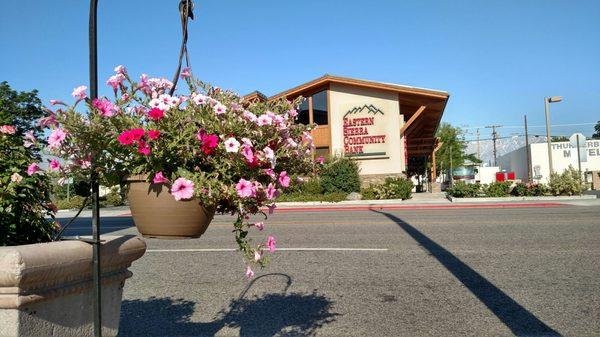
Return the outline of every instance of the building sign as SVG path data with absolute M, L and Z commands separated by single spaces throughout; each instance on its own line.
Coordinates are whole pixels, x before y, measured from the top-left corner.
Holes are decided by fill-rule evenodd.
M 580 160 L 583 162 L 587 162 L 590 157 L 600 157 L 600 140 L 580 140 L 580 147 L 579 151 L 580 155 Z M 577 161 L 577 146 L 572 144 L 568 142 L 559 142 L 557 143 L 553 143 L 551 144 L 553 151 L 560 151 L 563 158 L 575 158 Z
M 381 157 L 386 156 L 386 150 L 385 146 L 386 140 L 386 136 L 385 132 L 387 128 L 383 119 L 384 113 L 379 109 L 372 105 L 365 105 L 354 107 L 346 112 L 343 118 L 343 136 L 344 152 L 346 156 L 355 157 Z

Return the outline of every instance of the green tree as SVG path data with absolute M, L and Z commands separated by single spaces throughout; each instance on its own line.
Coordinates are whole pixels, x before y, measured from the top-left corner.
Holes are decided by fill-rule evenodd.
M 46 175 L 37 173 L 29 175 L 27 171 L 30 164 L 40 162 L 40 147 L 43 146 L 42 134 L 37 125 L 37 119 L 44 114 L 36 91 L 26 92 L 18 92 L 14 90 L 5 82 L 0 82 L 0 125 L 14 127 L 15 131 L 0 133 L 0 246 L 13 245 L 50 241 L 55 227 L 54 223 L 46 217 L 52 217 L 52 211 L 53 206 L 50 202 L 50 181 Z M 25 134 L 28 130 L 35 132 L 27 136 L 30 143 L 25 146 Z
M 595 126 L 595 132 L 592 136 L 592 138 L 600 138 L 600 122 L 599 120 Z
M 34 90 L 27 92 L 20 92 L 13 90 L 7 82 L 0 82 L 0 124 L 11 124 L 16 128 L 17 134 L 22 137 L 25 131 L 33 130 L 39 140 L 42 130 L 36 127 L 38 119 L 44 116 L 44 112 L 41 107 L 41 100 L 37 97 L 38 91 Z
M 442 143 L 441 147 L 436 153 L 436 166 L 438 175 L 442 169 L 447 170 L 450 166 L 451 158 L 453 167 L 457 167 L 463 165 L 467 161 L 476 162 L 474 163 L 480 162 L 474 154 L 467 154 L 466 152 L 467 144 L 464 138 L 464 133 L 460 127 L 455 127 L 448 123 L 442 123 L 438 129 L 436 135 Z

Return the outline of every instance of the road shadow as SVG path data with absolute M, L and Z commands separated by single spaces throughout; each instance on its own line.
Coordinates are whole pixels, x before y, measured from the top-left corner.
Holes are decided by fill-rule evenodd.
M 501 290 L 457 257 L 414 227 L 392 214 L 385 212 L 372 209 L 371 211 L 381 214 L 392 220 L 435 258 L 467 288 L 517 336 L 546 336 L 551 337 L 562 336 Z
M 146 300 L 124 300 L 121 309 L 121 320 L 119 332 L 119 337 L 140 336 L 214 336 L 225 327 L 239 329 L 239 336 L 244 337 L 299 336 L 313 336 L 319 328 L 336 320 L 338 314 L 331 312 L 333 302 L 324 296 L 314 292 L 310 293 L 268 294 L 244 299 L 247 288 L 239 298 L 230 302 L 227 308 L 220 311 L 214 318 L 212 322 L 193 322 L 192 317 L 197 310 L 207 310 L 211 308 L 203 308 L 201 303 L 180 299 L 152 297 Z
M 108 234 L 121 230 L 134 227 L 133 219 L 129 216 L 110 216 L 108 217 L 101 217 L 100 224 L 100 231 L 101 235 Z M 62 236 L 83 236 L 92 234 L 91 217 L 87 216 L 87 217 L 80 216 L 71 223 L 64 232 Z M 64 227 L 71 219 L 70 217 L 57 217 L 57 221 Z

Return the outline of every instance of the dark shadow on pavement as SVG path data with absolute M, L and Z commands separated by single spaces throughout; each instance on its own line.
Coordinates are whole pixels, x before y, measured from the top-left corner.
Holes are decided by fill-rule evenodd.
M 133 227 L 135 227 L 131 216 L 112 216 L 110 217 L 101 217 L 100 224 L 100 231 L 101 235 L 108 234 L 117 231 Z M 63 236 L 92 235 L 91 217 L 84 217 L 80 216 L 67 228 L 63 234 Z M 62 217 L 58 216 L 56 220 L 63 226 L 68 223 L 71 218 L 69 217 Z
M 392 214 L 372 209 L 372 211 L 386 216 L 397 224 L 434 257 L 466 287 L 490 310 L 517 336 L 562 336 L 543 322 L 534 315 L 489 281 L 443 247 L 422 233 L 414 227 Z
M 331 312 L 332 302 L 326 297 L 315 292 L 306 294 L 299 293 L 279 294 L 267 294 L 246 299 L 243 292 L 239 299 L 232 300 L 226 309 L 221 310 L 211 322 L 193 322 L 192 317 L 196 310 L 210 309 L 194 302 L 182 299 L 162 298 L 152 297 L 146 300 L 124 300 L 121 309 L 120 337 L 143 336 L 214 336 L 224 327 L 239 329 L 239 336 L 244 337 L 297 336 L 313 336 L 319 328 L 326 324 L 333 322 L 338 314 Z

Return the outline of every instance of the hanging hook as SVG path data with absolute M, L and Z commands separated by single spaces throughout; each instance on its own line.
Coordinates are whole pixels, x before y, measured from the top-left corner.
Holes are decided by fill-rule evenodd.
M 180 75 L 183 57 L 185 54 L 186 60 L 186 66 L 189 67 L 190 65 L 189 57 L 187 49 L 187 44 L 188 32 L 187 28 L 188 18 L 194 19 L 193 11 L 194 5 L 191 0 L 180 0 L 179 7 L 179 11 L 181 20 L 182 30 L 182 41 L 180 49 L 178 64 L 175 74 L 173 78 L 173 85 L 171 89 L 169 94 L 172 95 L 175 91 L 178 81 Z

